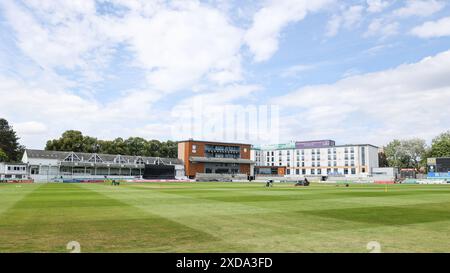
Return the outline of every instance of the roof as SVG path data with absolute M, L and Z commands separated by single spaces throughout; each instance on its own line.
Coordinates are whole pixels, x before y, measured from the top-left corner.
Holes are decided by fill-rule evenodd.
M 243 159 L 227 158 L 217 158 L 197 157 L 190 157 L 189 160 L 193 162 L 212 163 L 226 163 L 245 164 L 255 164 L 255 162 L 251 160 L 247 159 Z
M 0 165 L 11 166 L 25 166 L 28 164 L 17 162 L 0 162 Z
M 317 149 L 323 149 L 336 148 L 349 147 L 353 147 L 370 146 L 375 148 L 379 148 L 380 147 L 370 144 L 346 144 L 342 145 L 329 146 L 321 147 L 307 147 L 303 148 L 289 147 L 282 147 L 278 148 L 268 147 L 252 147 L 252 150 L 262 151 L 275 150 L 298 150 Z
M 191 139 L 186 140 L 178 141 L 177 143 L 189 142 L 206 143 L 214 144 L 221 145 L 219 144 L 226 145 L 241 145 L 252 146 L 251 144 L 245 143 L 239 143 L 227 142 L 209 141 L 197 140 Z
M 62 161 L 69 156 L 73 152 L 61 151 L 52 151 L 42 150 L 26 149 L 25 151 L 27 154 L 28 158 L 49 159 L 53 159 L 57 160 Z M 177 158 L 164 158 L 152 157 L 136 156 L 120 155 L 124 159 L 129 162 L 133 162 L 141 158 L 146 162 L 153 162 L 159 160 L 165 164 L 184 164 L 181 160 Z M 105 162 L 113 162 L 115 158 L 119 155 L 105 154 L 96 154 Z M 95 155 L 95 153 L 88 153 L 74 152 L 74 154 L 84 161 L 88 161 L 91 157 Z

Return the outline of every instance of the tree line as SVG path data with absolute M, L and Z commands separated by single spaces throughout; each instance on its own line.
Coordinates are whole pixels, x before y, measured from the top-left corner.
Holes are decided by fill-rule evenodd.
M 426 172 L 427 162 L 427 158 L 444 157 L 450 157 L 450 130 L 443 133 L 433 139 L 430 146 L 427 145 L 425 140 L 418 138 L 400 140 L 396 139 L 392 141 L 383 147 L 383 151 L 379 153 L 380 167 L 412 168 L 420 172 Z
M 137 156 L 160 157 L 177 158 L 177 142 L 171 141 L 162 142 L 157 140 L 148 140 L 138 137 L 131 137 L 127 139 L 119 138 L 112 140 L 102 140 L 89 136 L 84 136 L 81 131 L 72 130 L 64 132 L 60 138 L 47 141 L 45 150 L 56 151 L 66 151 L 90 153 L 109 154 L 115 154 Z

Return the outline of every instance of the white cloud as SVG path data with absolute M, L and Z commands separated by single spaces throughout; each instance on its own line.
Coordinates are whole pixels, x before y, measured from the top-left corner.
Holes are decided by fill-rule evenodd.
M 326 36 L 331 37 L 336 36 L 341 27 L 348 29 L 358 26 L 362 18 L 364 10 L 364 7 L 359 5 L 355 5 L 344 9 L 340 15 L 336 15 L 332 16 L 328 23 L 327 27 L 327 31 Z
M 63 90 L 55 89 L 46 89 L 9 78 L 0 77 L 0 116 L 6 117 L 17 130 L 26 145 L 37 148 L 42 148 L 43 143 L 50 138 L 57 137 L 65 130 L 74 129 L 80 130 L 84 133 L 99 137 L 108 138 L 119 136 L 127 137 L 133 135 L 136 129 L 150 120 L 156 120 L 161 119 L 162 113 L 152 107 L 153 103 L 161 96 L 160 92 L 148 90 L 139 90 L 124 92 L 124 94 L 111 102 L 103 103 L 82 97 Z
M 317 0 L 313 1 L 303 0 L 270 0 L 253 16 L 253 23 L 251 27 L 247 32 L 245 36 L 245 40 L 256 62 L 260 62 L 268 60 L 278 49 L 279 38 L 281 30 L 290 23 L 294 23 L 302 20 L 306 17 L 308 13 L 317 12 L 332 2 L 334 0 Z
M 48 129 L 46 125 L 40 122 L 33 121 L 29 121 L 29 122 L 16 123 L 14 124 L 14 128 L 20 136 L 21 135 L 34 135 L 46 133 Z
M 123 26 L 128 31 L 127 35 L 132 48 L 137 54 L 138 62 L 143 68 L 148 70 L 148 79 L 152 86 L 161 90 L 176 90 L 194 84 L 206 75 L 210 75 L 210 79 L 222 84 L 236 81 L 241 79 L 240 70 L 240 51 L 242 34 L 241 30 L 231 25 L 225 16 L 217 11 L 200 5 L 196 5 L 185 10 L 162 10 L 150 19 L 142 18 L 129 18 Z
M 444 1 L 432 0 L 408 0 L 404 6 L 394 11 L 393 14 L 400 17 L 404 17 L 417 16 L 424 17 L 432 15 L 440 11 L 444 8 L 446 4 Z
M 387 0 L 367 0 L 368 9 L 367 7 L 368 12 L 375 13 L 381 12 L 391 4 L 391 2 Z
M 341 26 L 342 22 L 342 17 L 338 15 L 335 15 L 331 17 L 331 18 L 328 22 L 327 26 L 327 30 L 326 34 L 328 37 L 332 37 L 337 35 Z
M 366 37 L 378 36 L 382 39 L 395 35 L 399 32 L 399 23 L 397 22 L 392 22 L 387 20 L 383 18 L 378 18 L 376 19 L 375 19 L 370 23 L 366 32 L 364 35 Z
M 101 59 L 107 59 L 108 52 L 110 48 L 107 42 L 107 37 L 99 31 L 98 24 L 101 22 L 95 22 L 95 9 L 92 1 L 60 1 L 56 3 L 53 1 L 26 1 L 27 6 L 34 11 L 34 14 L 18 4 L 8 0 L 1 2 L 5 15 L 15 32 L 17 39 L 17 44 L 23 52 L 40 66 L 47 69 L 52 68 L 65 68 L 70 69 L 81 68 L 85 68 L 89 65 L 102 63 Z M 94 53 L 99 56 L 92 61 L 90 59 Z
M 258 91 L 261 90 L 261 86 L 257 85 L 231 85 L 215 90 L 208 90 L 199 94 L 197 94 L 179 102 L 178 105 L 191 105 L 191 106 L 195 103 L 200 103 L 206 106 L 212 106 L 217 105 L 219 106 L 234 102 L 238 100 L 244 99 Z
M 300 65 L 296 65 L 286 68 L 288 69 L 283 70 L 281 74 L 281 77 L 287 78 L 291 77 L 295 77 L 304 72 L 309 71 L 317 67 L 314 65 L 308 65 L 298 64 Z
M 295 138 L 300 135 L 304 138 L 325 137 L 331 137 L 348 141 L 369 141 L 380 145 L 394 138 L 408 137 L 414 135 L 428 139 L 450 128 L 450 111 L 448 107 L 450 99 L 450 50 L 413 64 L 405 64 L 393 69 L 351 77 L 339 81 L 334 84 L 307 86 L 275 100 L 282 108 L 293 109 L 299 109 L 295 113 L 283 118 L 289 126 L 286 130 L 286 136 Z
M 426 22 L 421 25 L 416 27 L 411 30 L 411 34 L 412 34 L 421 38 L 426 38 L 439 37 L 450 36 L 450 17 L 446 17 L 436 21 L 430 21 Z
M 14 30 L 20 49 L 39 66 L 47 70 L 64 69 L 75 71 L 84 76 L 82 83 L 103 81 L 103 69 L 107 69 L 112 59 L 124 53 L 116 48 L 121 46 L 129 51 L 131 59 L 127 65 L 137 67 L 145 71 L 149 88 L 167 92 L 180 90 L 205 79 L 209 80 L 214 84 L 226 84 L 242 80 L 242 74 L 240 50 L 243 42 L 243 30 L 232 25 L 226 14 L 215 8 L 201 4 L 197 1 L 174 1 L 167 3 L 163 1 L 128 1 L 116 0 L 98 2 L 125 6 L 123 17 L 100 13 L 94 0 L 62 1 L 55 2 L 50 0 L 26 1 L 24 6 L 9 0 L 5 0 L 0 4 L 4 11 L 8 22 Z

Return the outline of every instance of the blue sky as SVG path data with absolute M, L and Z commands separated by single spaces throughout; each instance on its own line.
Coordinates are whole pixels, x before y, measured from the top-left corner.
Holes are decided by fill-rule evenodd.
M 318 139 L 334 139 L 339 143 L 370 143 L 381 146 L 394 138 L 420 137 L 429 141 L 438 134 L 450 129 L 450 2 L 442 0 L 316 0 L 229 1 L 223 0 L 195 1 L 95 0 L 61 1 L 39 0 L 2 0 L 0 6 L 0 116 L 7 118 L 18 132 L 27 147 L 42 148 L 47 140 L 58 137 L 65 130 L 76 129 L 95 137 L 107 139 L 118 137 L 140 136 L 150 139 L 171 140 L 192 136 L 192 132 L 173 133 L 181 121 L 174 114 L 179 107 L 194 105 L 199 100 L 216 110 L 226 105 L 245 107 L 252 106 L 276 105 L 280 110 L 278 128 L 273 139 L 247 138 L 242 140 L 252 143 Z M 213 116 L 208 109 L 204 111 L 205 123 L 214 123 Z M 201 138 L 227 140 L 204 132 Z

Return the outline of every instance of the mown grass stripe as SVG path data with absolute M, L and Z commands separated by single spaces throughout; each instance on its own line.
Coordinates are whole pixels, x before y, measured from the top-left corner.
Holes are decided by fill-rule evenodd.
M 0 220 L 0 252 L 66 252 L 66 244 L 70 241 L 79 241 L 84 252 L 108 252 L 165 251 L 176 246 L 189 249 L 194 242 L 210 241 L 214 239 L 206 234 L 189 228 L 180 224 L 135 208 L 122 202 L 76 185 L 62 185 L 48 184 L 40 187 L 14 205 Z M 65 189 L 70 196 L 67 200 L 61 202 L 60 188 Z M 55 192 L 55 189 L 59 194 L 52 196 L 48 196 L 48 192 Z M 57 199 L 56 203 L 53 199 Z

